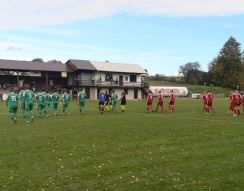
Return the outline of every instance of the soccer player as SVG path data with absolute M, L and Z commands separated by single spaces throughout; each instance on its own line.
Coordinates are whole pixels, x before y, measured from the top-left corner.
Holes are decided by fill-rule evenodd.
M 44 112 L 45 106 L 45 95 L 42 93 L 40 92 L 36 94 L 36 99 L 37 107 L 38 115 L 39 117 L 43 117 L 45 110 Z
M 212 91 L 211 93 L 209 89 L 207 92 L 207 113 L 211 112 L 209 111 L 211 110 L 214 114 L 215 112 L 213 108 L 213 94 Z
M 69 106 L 71 99 L 71 97 L 67 90 L 64 90 L 64 92 L 62 96 L 63 108 L 63 113 L 62 114 L 68 113 L 66 114 L 70 115 L 70 110 Z
M 153 95 L 152 91 L 149 91 L 149 92 L 146 99 L 147 108 L 147 112 L 148 114 L 150 110 L 152 113 L 153 110 L 152 109 L 153 99 Z
M 7 99 L 7 104 L 9 113 L 11 113 L 11 118 L 10 116 L 11 122 L 12 123 L 14 124 L 17 121 L 16 116 L 18 108 L 18 96 L 13 90 L 12 92 L 8 94 Z
M 86 95 L 84 91 L 85 90 L 80 90 L 82 91 L 78 92 L 78 100 L 77 98 L 78 101 L 80 113 L 82 113 L 84 111 L 85 103 Z
M 109 112 L 112 111 L 113 107 L 112 105 L 112 101 L 111 92 L 109 95 L 108 109 Z
M 116 94 L 114 90 L 113 90 L 111 95 L 112 107 L 112 111 L 116 111 L 116 107 L 118 99 L 118 95 Z
M 26 122 L 32 122 L 34 118 L 33 115 L 33 105 L 35 97 L 35 95 L 33 91 L 29 89 L 26 89 L 25 93 L 24 94 L 25 110 L 25 114 Z
M 164 99 L 162 91 L 160 90 L 158 93 L 158 101 L 155 112 L 157 112 L 160 106 L 161 109 L 162 114 L 163 113 L 163 109 Z
M 24 95 L 25 89 L 23 88 L 19 93 L 18 97 L 20 101 L 20 105 L 23 116 L 24 118 L 25 116 L 25 108 Z
M 125 112 L 126 106 L 126 96 L 124 92 L 122 92 L 120 100 L 121 112 Z
M 46 91 L 45 95 L 44 93 L 45 97 L 45 111 L 46 117 L 49 117 L 50 115 L 51 106 L 52 98 L 48 91 Z
M 105 103 L 105 111 L 108 111 L 109 113 L 110 109 L 111 97 L 109 93 L 106 91 L 105 92 L 105 100 L 106 98 Z
M 240 110 L 241 100 L 241 96 L 238 90 L 237 90 L 233 93 L 232 100 L 234 113 L 233 116 L 241 115 L 240 114 Z
M 100 114 L 103 114 L 104 110 L 104 105 L 106 100 L 106 96 L 104 92 L 101 90 L 99 94 L 98 101 L 99 106 Z
M 61 95 L 59 95 L 57 90 L 55 90 L 55 92 L 51 95 L 53 106 L 54 111 L 54 115 L 57 115 L 58 113 L 58 107 L 60 96 Z
M 207 107 L 208 100 L 207 93 L 205 90 L 202 95 L 203 111 L 203 112 L 207 112 L 208 110 L 208 105 Z
M 170 112 L 174 112 L 175 106 L 175 101 L 176 97 L 173 91 L 174 90 L 171 90 L 171 94 L 169 98 L 169 108 Z

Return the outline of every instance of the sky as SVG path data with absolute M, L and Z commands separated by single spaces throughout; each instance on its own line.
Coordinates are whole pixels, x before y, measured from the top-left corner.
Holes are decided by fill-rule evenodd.
M 65 62 L 69 59 L 75 59 L 99 61 L 108 61 L 117 63 L 138 64 L 148 71 L 150 75 L 159 74 L 169 76 L 178 74 L 179 66 L 191 62 L 199 61 L 202 71 L 207 71 L 209 62 L 216 57 L 226 41 L 233 35 L 239 43 L 244 44 L 244 0 L 238 0 L 119 0 L 17 0 L 0 0 L 1 9 L 0 16 L 0 59 L 25 60 L 31 60 L 34 58 L 41 58 L 45 61 L 56 59 Z

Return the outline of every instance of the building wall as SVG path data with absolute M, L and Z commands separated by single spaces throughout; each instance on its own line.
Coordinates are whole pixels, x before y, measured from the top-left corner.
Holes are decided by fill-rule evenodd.
M 118 96 L 119 98 L 121 95 L 123 91 L 124 93 L 126 88 L 128 93 L 126 96 L 128 100 L 134 100 L 134 89 L 137 89 L 138 91 L 138 99 L 140 99 L 142 98 L 142 94 L 140 86 L 140 84 L 136 84 L 137 87 L 133 87 L 133 83 L 135 82 L 131 82 L 132 84 L 130 87 L 130 74 L 120 73 L 116 73 L 112 74 L 113 81 L 119 80 L 119 76 L 123 76 L 123 81 L 125 86 L 129 86 L 127 87 L 121 87 L 117 86 L 109 87 L 110 86 L 110 82 L 109 81 L 105 81 L 106 73 L 107 72 L 100 72 L 94 73 L 86 72 L 82 72 L 79 74 L 81 81 L 89 81 L 93 79 L 93 76 L 96 82 L 102 82 L 100 87 L 94 86 L 96 87 L 91 87 L 90 85 L 86 84 L 85 87 L 89 87 L 90 93 L 90 100 L 97 100 L 98 89 L 109 92 L 109 90 L 113 89 Z M 68 83 L 69 85 L 73 85 L 73 81 L 74 75 L 73 76 L 72 74 L 68 76 Z M 136 76 L 136 83 L 140 83 L 141 81 L 141 76 L 142 75 L 138 74 Z M 127 81 L 126 79 L 127 77 Z
M 91 89 L 90 87 L 90 100 L 97 100 L 97 88 L 96 87 L 92 87 Z
M 116 81 L 116 79 L 119 80 L 119 76 L 123 76 L 123 82 L 127 82 L 127 83 L 130 82 L 130 74 L 118 73 L 113 73 L 112 76 L 114 81 Z M 100 81 L 98 80 L 105 81 L 106 72 L 99 72 L 95 74 L 95 80 Z M 136 76 L 136 82 L 140 82 L 142 81 L 141 78 L 142 78 L 140 74 L 136 74 L 137 78 Z M 126 81 L 126 76 L 128 80 Z M 133 73 L 132 75 L 134 75 Z
M 98 94 L 97 96 L 98 89 L 97 87 L 93 87 L 91 88 L 90 89 L 90 100 L 97 100 L 97 98 Z M 134 88 L 130 88 L 129 90 L 128 88 L 128 94 L 126 94 L 126 98 L 129 100 L 135 100 L 134 97 Z M 122 93 L 125 92 L 124 89 L 125 88 L 115 88 L 113 89 L 120 99 Z M 142 99 L 142 94 L 141 89 L 138 89 L 138 99 Z M 100 90 L 102 90 L 103 92 L 107 92 L 105 91 L 109 92 L 109 88 L 100 88 Z
M 67 77 L 68 77 L 68 85 L 73 85 L 74 73 L 69 73 Z
M 93 73 L 83 72 L 81 72 L 80 75 L 80 79 L 83 80 L 88 80 L 86 81 L 92 80 Z
M 134 99 L 134 89 L 128 89 L 128 94 L 126 95 L 128 100 L 130 100 Z

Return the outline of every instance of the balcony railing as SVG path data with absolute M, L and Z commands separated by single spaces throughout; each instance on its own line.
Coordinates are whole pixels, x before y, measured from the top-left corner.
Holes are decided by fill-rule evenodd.
M 136 87 L 138 88 L 145 87 L 145 83 L 141 82 L 125 82 L 109 81 L 105 81 L 83 80 L 79 80 L 81 81 L 76 81 L 74 84 L 74 85 L 85 86 L 103 87 Z

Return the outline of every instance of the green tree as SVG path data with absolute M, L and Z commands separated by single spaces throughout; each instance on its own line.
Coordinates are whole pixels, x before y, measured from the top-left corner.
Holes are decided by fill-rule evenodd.
M 221 85 L 223 78 L 223 68 L 222 64 L 218 62 L 218 58 L 214 58 L 209 64 L 209 67 L 208 67 L 210 80 L 209 81 L 213 84 L 220 86 L 221 86 Z
M 209 67 L 209 72 L 212 74 L 213 78 L 217 84 L 226 87 L 232 88 L 236 88 L 236 85 L 240 83 L 243 65 L 242 60 L 242 55 L 240 47 L 240 43 L 236 41 L 235 37 L 230 37 L 221 50 L 217 58 L 213 60 Z
M 184 65 L 182 65 L 179 67 L 179 71 L 184 77 L 184 81 L 187 83 L 195 84 L 199 84 L 200 80 L 200 64 L 197 62 L 189 62 Z
M 34 62 L 44 62 L 42 58 L 35 58 L 31 61 Z

